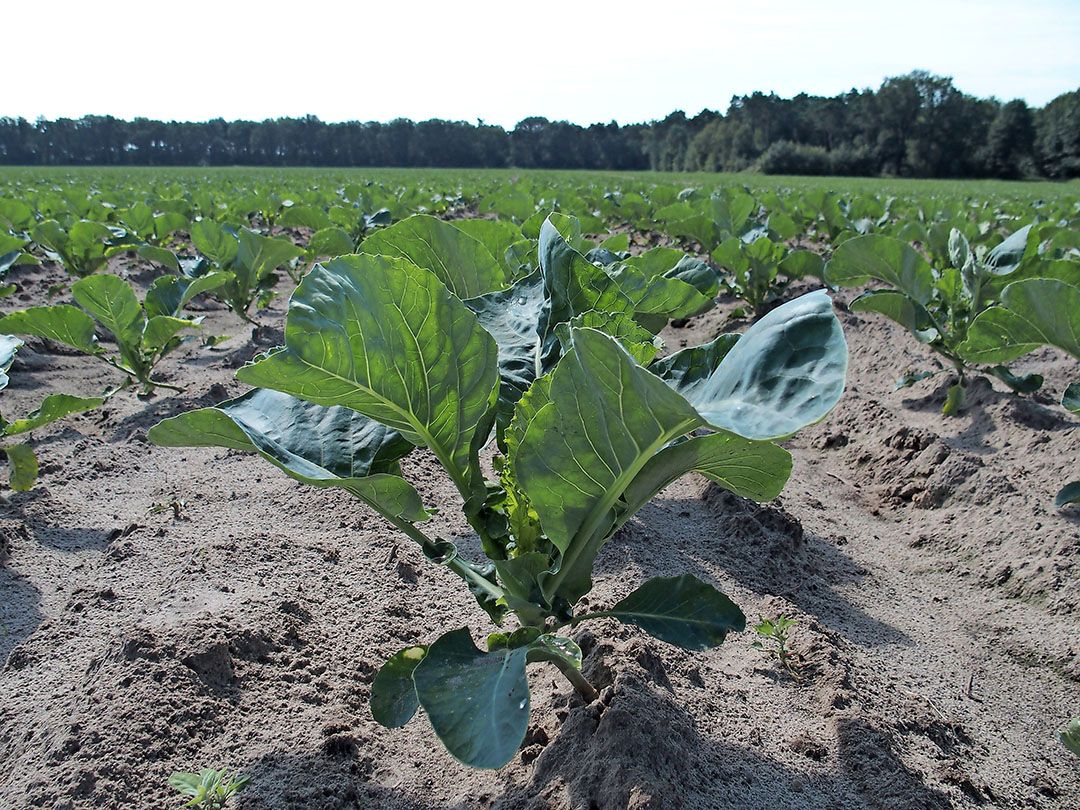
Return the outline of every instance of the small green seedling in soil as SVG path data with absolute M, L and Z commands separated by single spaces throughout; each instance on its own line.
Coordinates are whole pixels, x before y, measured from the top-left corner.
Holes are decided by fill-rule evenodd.
M 226 770 L 203 769 L 198 773 L 175 772 L 169 777 L 168 784 L 190 799 L 183 806 L 200 810 L 220 810 L 225 807 L 230 798 L 239 793 L 250 783 L 250 777 L 237 774 L 231 777 L 227 776 Z
M 827 293 L 815 292 L 779 306 L 739 336 L 732 335 L 655 360 L 654 335 L 633 318 L 658 292 L 638 288 L 591 262 L 566 240 L 551 215 L 540 228 L 538 272 L 513 282 L 483 244 L 432 216 L 404 220 L 366 240 L 365 251 L 317 265 L 295 289 L 288 309 L 284 346 L 262 355 L 236 375 L 256 388 L 240 398 L 164 420 L 149 431 L 150 441 L 164 446 L 222 446 L 255 453 L 310 487 L 341 487 L 374 509 L 418 546 L 425 559 L 461 578 L 497 628 L 481 651 L 465 626 L 399 650 L 381 667 L 371 687 L 372 716 L 387 728 L 405 726 L 421 707 L 450 754 L 471 767 L 499 768 L 514 758 L 529 725 L 530 698 L 526 664 L 554 664 L 585 701 L 597 696 L 582 671 L 582 651 L 568 635 L 580 622 L 608 617 L 637 627 L 664 641 L 695 652 L 720 645 L 729 631 L 745 629 L 743 612 L 715 586 L 690 575 L 652 578 L 606 609 L 586 611 L 577 606 L 592 588 L 593 563 L 604 544 L 664 487 L 693 470 L 743 497 L 761 502 L 777 497 L 790 476 L 792 457 L 778 442 L 825 418 L 844 391 L 847 346 Z M 398 463 L 417 447 L 428 448 L 460 494 L 461 508 L 487 559 L 475 561 L 424 525 L 432 515 Z M 486 477 L 480 453 L 493 444 L 495 480 Z M 644 314 L 666 311 L 660 303 Z
M 141 395 L 151 395 L 157 386 L 179 391 L 179 387 L 161 382 L 151 375 L 159 361 L 184 343 L 187 338 L 180 336 L 181 331 L 198 327 L 202 319 L 180 317 L 181 310 L 194 294 L 214 288 L 222 279 L 213 279 L 211 284 L 189 282 L 170 276 L 158 278 L 141 303 L 130 285 L 114 275 L 100 274 L 81 279 L 72 286 L 72 295 L 81 308 L 67 304 L 34 307 L 14 312 L 0 319 L 0 330 L 54 340 L 102 361 L 125 375 L 125 380 L 107 396 L 135 382 L 141 385 Z M 111 333 L 117 350 L 111 352 L 99 343 L 95 333 L 98 324 Z
M 777 660 L 785 670 L 795 678 L 800 677 L 792 659 L 792 655 L 788 649 L 788 644 L 791 629 L 797 625 L 797 621 L 782 614 L 775 619 L 761 618 L 753 628 L 759 638 L 751 646 L 755 649 L 766 653 Z

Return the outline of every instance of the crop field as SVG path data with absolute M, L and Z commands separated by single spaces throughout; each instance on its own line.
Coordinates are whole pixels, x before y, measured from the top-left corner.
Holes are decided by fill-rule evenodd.
M 1080 808 L 1080 575 L 1080 186 L 1073 184 L 491 170 L 17 169 L 0 169 L 0 691 L 0 808 L 253 808 L 459 810 Z

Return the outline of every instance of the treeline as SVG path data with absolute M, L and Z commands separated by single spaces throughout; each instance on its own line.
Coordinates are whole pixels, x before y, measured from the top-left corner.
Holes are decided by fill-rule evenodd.
M 765 173 L 932 177 L 1080 177 L 1080 90 L 1061 95 L 1041 109 L 1032 109 L 1022 100 L 981 99 L 960 92 L 950 79 L 919 71 L 886 80 L 877 90 L 854 90 L 831 98 L 801 94 L 789 99 L 759 93 L 733 98 L 726 114 L 706 110 L 691 119 L 677 111 L 661 121 L 633 125 L 595 124 L 589 127 L 537 117 L 525 119 L 510 131 L 497 126 L 444 120 L 324 123 L 313 117 L 251 121 L 167 122 L 139 119 L 129 122 L 103 115 L 53 121 L 0 118 L 0 163 L 22 165 L 216 165 L 365 167 L 495 167 L 695 171 L 759 170 Z

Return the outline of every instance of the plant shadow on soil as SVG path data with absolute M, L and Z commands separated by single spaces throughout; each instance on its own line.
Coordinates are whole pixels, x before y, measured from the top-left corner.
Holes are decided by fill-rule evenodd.
M 9 655 L 35 631 L 44 619 L 40 592 L 24 577 L 10 570 L 0 556 L 0 594 L 4 595 L 0 603 L 0 670 L 4 667 L 9 659 Z
M 834 739 L 814 750 L 814 759 L 829 758 L 826 772 L 808 761 L 808 774 L 781 764 L 767 754 L 740 743 L 714 740 L 701 733 L 693 717 L 680 707 L 679 698 L 657 683 L 657 673 L 631 659 L 622 661 L 606 702 L 585 706 L 576 702 L 553 740 L 544 744 L 530 777 L 520 782 L 501 776 L 502 787 L 448 804 L 431 802 L 410 791 L 378 784 L 376 772 L 380 767 L 353 737 L 305 755 L 268 754 L 242 768 L 252 779 L 252 787 L 240 797 L 238 808 L 334 810 L 349 808 L 384 808 L 388 810 L 474 810 L 481 807 L 496 810 L 612 810 L 628 808 L 709 808 L 713 810 L 799 810 L 810 807 L 934 810 L 951 806 L 944 795 L 928 786 L 896 757 L 886 734 L 861 720 L 841 717 L 833 725 Z M 620 658 L 609 644 L 599 644 L 596 656 Z M 752 732 L 752 723 L 735 731 L 740 737 Z M 433 756 L 450 756 L 439 750 Z
M 832 542 L 804 530 L 799 521 L 781 507 L 751 502 L 710 483 L 700 498 L 661 499 L 645 507 L 597 559 L 595 570 L 597 574 L 613 574 L 630 563 L 651 575 L 690 572 L 707 581 L 713 581 L 720 570 L 757 593 L 782 596 L 850 640 L 861 645 L 912 644 L 907 634 L 873 617 L 839 593 L 834 586 L 860 582 L 868 573 Z M 638 533 L 648 542 L 627 542 Z

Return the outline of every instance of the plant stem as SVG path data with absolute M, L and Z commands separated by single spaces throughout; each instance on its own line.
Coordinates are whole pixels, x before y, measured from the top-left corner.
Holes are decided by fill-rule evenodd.
M 482 576 L 471 568 L 465 560 L 456 555 L 440 564 L 448 568 L 467 582 L 478 587 L 496 599 L 505 597 L 505 591 Z M 383 514 L 393 525 L 408 536 L 423 548 L 437 545 L 414 525 L 404 520 Z
M 558 657 L 553 657 L 549 659 L 551 663 L 557 667 L 580 695 L 589 703 L 598 699 L 599 695 L 595 688 L 593 687 L 579 670 L 570 663 Z

